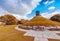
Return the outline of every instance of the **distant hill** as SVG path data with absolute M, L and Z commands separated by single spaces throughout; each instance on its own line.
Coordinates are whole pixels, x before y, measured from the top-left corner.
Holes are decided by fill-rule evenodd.
M 60 22 L 60 14 L 57 14 L 53 16 L 50 18 L 50 20 Z
M 12 15 L 8 14 L 4 14 L 6 15 L 0 16 L 1 23 L 2 22 L 7 24 L 5 25 L 10 25 L 17 24 L 18 20 Z
M 59 22 L 55 22 L 48 19 L 41 16 L 37 16 L 33 17 L 30 21 L 25 23 L 24 25 L 36 26 L 60 26 L 60 23 Z
M 20 24 L 23 24 L 29 21 L 30 20 L 21 19 L 20 22 Z

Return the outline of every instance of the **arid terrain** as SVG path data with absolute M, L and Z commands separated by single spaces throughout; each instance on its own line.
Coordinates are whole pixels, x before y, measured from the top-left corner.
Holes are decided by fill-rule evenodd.
M 0 26 L 0 41 L 33 41 L 35 39 L 32 37 L 27 37 L 29 36 L 26 37 L 22 35 L 26 32 L 22 32 L 15 30 L 15 26 L 17 25 L 10 25 L 6 26 Z
M 10 25 L 6 26 L 8 25 L 4 26 L 2 26 L 4 25 L 0 26 L 0 41 L 34 41 L 34 37 L 23 36 L 23 34 L 26 32 L 23 32 L 15 30 L 15 26 L 17 25 Z M 50 41 L 60 41 L 60 40 L 52 39 L 47 39 Z M 59 33 L 58 35 L 60 35 Z

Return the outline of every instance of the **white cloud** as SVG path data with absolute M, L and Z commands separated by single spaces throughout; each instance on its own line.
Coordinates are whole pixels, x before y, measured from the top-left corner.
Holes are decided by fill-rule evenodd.
M 49 10 L 54 10 L 55 8 L 56 7 L 52 6 L 47 9 Z
M 41 0 L 0 0 L 0 2 L 1 3 L 0 6 L 3 8 L 4 12 L 6 12 L 6 11 L 12 14 L 13 13 L 16 16 L 18 17 L 20 15 L 21 18 L 26 18 L 27 17 L 27 14 L 30 14 L 34 8 L 36 8 L 38 4 L 39 5 L 39 2 L 41 2 Z M 0 11 L 0 14 L 2 11 Z M 1 2 L 2 2 L 2 3 Z M 4 2 L 4 3 L 3 2 Z M 4 13 L 5 14 L 5 13 Z
M 57 10 L 51 13 L 46 12 L 41 14 L 42 16 L 48 18 L 48 19 L 56 14 L 60 14 L 60 10 Z
M 50 4 L 54 2 L 56 1 L 54 0 L 53 0 L 48 3 Z
M 49 2 L 50 1 L 46 1 L 45 3 L 44 1 L 44 4 L 48 4 Z
M 16 14 L 11 14 L 14 16 L 19 20 L 24 19 L 28 19 L 27 16 L 23 16 Z
M 0 7 L 0 16 L 6 14 L 8 14 L 8 12 L 4 10 Z
M 6 5 L 4 6 L 5 10 L 7 10 L 8 12 L 10 12 L 10 13 L 14 13 L 14 14 L 20 14 L 20 15 L 23 15 L 23 14 L 28 14 L 28 13 L 31 13 L 31 12 L 38 4 L 41 0 L 29 0 L 29 1 L 28 0 L 6 0 L 5 3 L 3 5 Z M 27 1 L 28 1 L 28 2 Z M 29 3 L 28 3 L 29 2 Z
M 51 1 L 47 0 L 49 1 L 44 2 L 45 5 L 50 4 L 56 1 L 54 0 Z

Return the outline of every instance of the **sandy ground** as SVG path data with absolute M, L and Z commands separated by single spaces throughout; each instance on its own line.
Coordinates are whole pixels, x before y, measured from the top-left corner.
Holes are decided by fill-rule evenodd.
M 3 26 L 4 25 L 0 26 L 0 41 L 34 41 L 34 36 L 28 36 L 30 35 L 26 36 L 26 32 L 22 31 L 22 28 L 20 31 L 15 29 L 16 25 L 11 25 Z M 60 41 L 59 39 L 54 39 L 48 38 L 47 37 L 48 41 Z M 60 34 L 59 33 L 59 35 L 60 35 Z M 25 35 L 25 36 L 24 37 L 24 35 Z
M 34 41 L 34 38 L 32 37 L 26 36 L 22 36 L 26 33 L 21 31 L 15 30 L 16 25 L 9 25 L 7 26 L 0 26 L 0 41 Z

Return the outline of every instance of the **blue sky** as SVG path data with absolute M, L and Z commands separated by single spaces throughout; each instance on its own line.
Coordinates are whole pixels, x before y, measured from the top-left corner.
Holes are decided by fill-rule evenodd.
M 46 12 L 49 14 L 51 14 L 56 11 L 60 10 L 60 1 L 59 0 L 42 0 L 37 7 L 33 10 L 31 14 L 28 15 L 29 19 L 31 15 L 31 17 L 36 16 L 35 15 L 36 10 L 39 10 L 40 12 L 40 14 L 42 14 Z M 48 4 L 50 3 L 43 4 L 48 1 L 53 3 Z M 51 10 L 48 9 L 49 7 L 50 9 Z M 46 16 L 47 14 L 44 15 Z M 51 1 L 55 1 L 53 2 Z M 59 13 L 58 11 L 57 13 Z M 52 7 L 54 8 L 51 8 Z M 32 15 L 33 15 L 34 16 L 32 16 Z M 47 16 L 47 17 L 48 17 L 49 16 Z
M 13 15 L 18 19 L 30 19 L 35 16 L 35 12 L 38 10 L 39 10 L 41 15 L 44 17 L 49 18 L 54 15 L 58 13 L 60 14 L 60 1 L 58 0 L 0 0 L 0 15 L 8 14 L 12 14 Z

